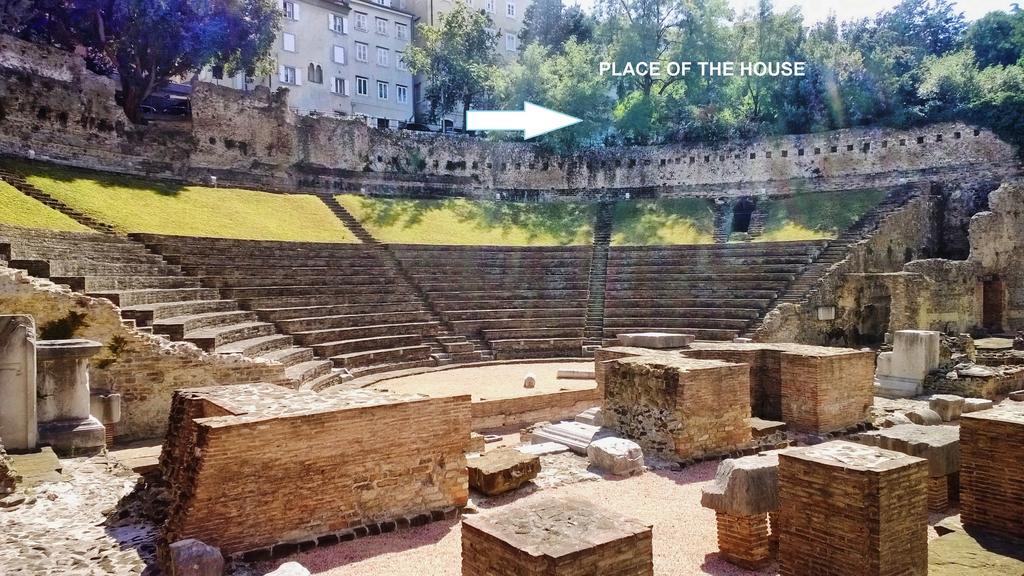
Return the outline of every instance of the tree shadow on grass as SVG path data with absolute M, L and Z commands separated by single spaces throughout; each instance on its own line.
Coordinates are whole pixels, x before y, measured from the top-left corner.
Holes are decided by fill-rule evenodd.
M 696 244 L 713 242 L 714 218 L 713 205 L 708 199 L 688 198 L 672 199 L 625 201 L 616 203 L 614 214 L 613 236 L 615 245 L 633 245 Z
M 33 177 L 45 178 L 61 182 L 70 186 L 80 181 L 91 181 L 104 188 L 120 188 L 138 192 L 154 193 L 164 196 L 177 196 L 186 189 L 186 185 L 182 183 L 160 179 L 148 179 L 92 170 L 66 167 L 39 161 L 32 161 L 20 159 L 0 158 L 0 168 L 6 169 L 27 179 Z
M 550 239 L 557 245 L 568 245 L 588 240 L 592 230 L 595 213 L 593 204 L 572 202 L 546 202 L 528 203 L 500 201 L 480 201 L 458 198 L 433 200 L 411 199 L 389 199 L 356 197 L 360 222 L 374 228 L 388 228 L 409 229 L 429 221 L 433 216 L 445 213 L 450 214 L 458 223 L 476 231 L 499 232 L 504 235 L 521 231 L 530 243 Z

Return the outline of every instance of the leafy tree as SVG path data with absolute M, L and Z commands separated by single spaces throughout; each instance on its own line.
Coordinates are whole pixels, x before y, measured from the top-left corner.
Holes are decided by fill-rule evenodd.
M 494 76 L 498 60 L 495 50 L 498 35 L 490 31 L 493 24 L 491 18 L 483 11 L 474 11 L 461 2 L 456 2 L 452 11 L 442 15 L 437 26 L 420 24 L 418 28 L 419 42 L 405 51 L 405 58 L 413 74 L 422 74 L 428 82 L 423 95 L 430 103 L 428 120 L 433 121 L 456 110 L 460 106 L 467 111 L 485 95 Z
M 1017 63 L 1024 54 L 1024 12 L 1018 8 L 1011 13 L 998 11 L 990 13 L 975 22 L 967 32 L 966 41 L 976 55 L 980 66 L 985 67 L 996 65 L 1009 65 Z
M 279 11 L 275 0 L 224 0 L 217 2 L 202 0 L 70 0 L 63 3 L 62 12 L 51 14 L 52 21 L 60 20 L 73 41 L 87 48 L 91 68 L 103 72 L 117 72 L 121 85 L 124 111 L 131 122 L 142 123 L 141 103 L 155 90 L 167 84 L 170 79 L 197 72 L 212 64 L 224 64 L 231 71 L 243 70 L 254 75 L 258 66 L 265 64 L 279 27 Z
M 802 16 L 797 8 L 793 8 L 782 14 L 775 14 L 771 0 L 760 0 L 756 10 L 737 23 L 738 48 L 741 62 L 780 62 L 797 60 L 798 50 L 804 39 L 804 31 L 802 25 Z M 752 75 L 743 78 L 743 104 L 750 120 L 757 122 L 766 121 L 774 121 L 779 100 L 777 90 L 787 80 L 777 77 Z
M 577 4 L 566 8 L 561 0 L 535 0 L 526 10 L 523 21 L 523 27 L 519 34 L 520 43 L 525 46 L 535 42 L 546 48 L 558 50 L 571 38 L 575 38 L 578 42 L 589 42 L 594 36 L 594 23 L 592 18 L 583 12 Z

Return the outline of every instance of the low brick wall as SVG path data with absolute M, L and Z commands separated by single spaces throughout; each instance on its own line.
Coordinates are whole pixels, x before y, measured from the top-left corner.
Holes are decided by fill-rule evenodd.
M 537 422 L 570 419 L 584 410 L 601 404 L 603 400 L 595 388 L 587 390 L 576 390 L 513 398 L 495 400 L 473 401 L 472 406 L 472 428 L 476 430 L 491 429 Z
M 989 410 L 962 415 L 960 436 L 961 456 L 960 493 L 962 521 L 965 527 L 985 530 L 1008 536 L 1024 539 L 1024 449 L 1024 403 L 1010 403 Z
M 263 384 L 238 386 L 177 391 L 160 467 L 171 488 L 171 503 L 164 533 L 168 543 L 190 537 L 218 547 L 227 555 L 307 543 L 314 545 L 322 537 L 357 532 L 362 527 L 406 517 L 428 515 L 463 506 L 468 498 L 468 482 L 464 452 L 470 435 L 470 397 L 431 398 L 364 390 L 334 391 L 322 394 Z

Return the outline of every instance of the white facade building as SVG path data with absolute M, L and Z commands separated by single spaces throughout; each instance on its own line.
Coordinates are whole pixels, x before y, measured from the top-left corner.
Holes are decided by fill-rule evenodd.
M 402 59 L 404 52 L 410 44 L 415 18 L 412 14 L 390 7 L 391 0 L 281 0 L 282 24 L 274 54 L 277 70 L 275 77 L 255 79 L 254 82 L 275 89 L 286 86 L 289 90 L 289 106 L 298 113 L 364 117 L 371 126 L 396 128 L 413 120 L 412 76 Z M 242 89 L 252 87 L 242 77 L 219 79 L 213 70 L 206 70 L 199 79 Z

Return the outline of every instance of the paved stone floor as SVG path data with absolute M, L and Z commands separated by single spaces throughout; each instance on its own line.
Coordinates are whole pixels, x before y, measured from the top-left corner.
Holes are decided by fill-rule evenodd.
M 102 456 L 61 460 L 65 480 L 40 483 L 25 492 L 26 502 L 12 508 L 0 509 L 0 574 L 5 575 L 133 575 L 153 573 L 145 568 L 155 552 L 156 527 L 142 516 L 140 504 L 124 497 L 133 492 L 139 476 Z

